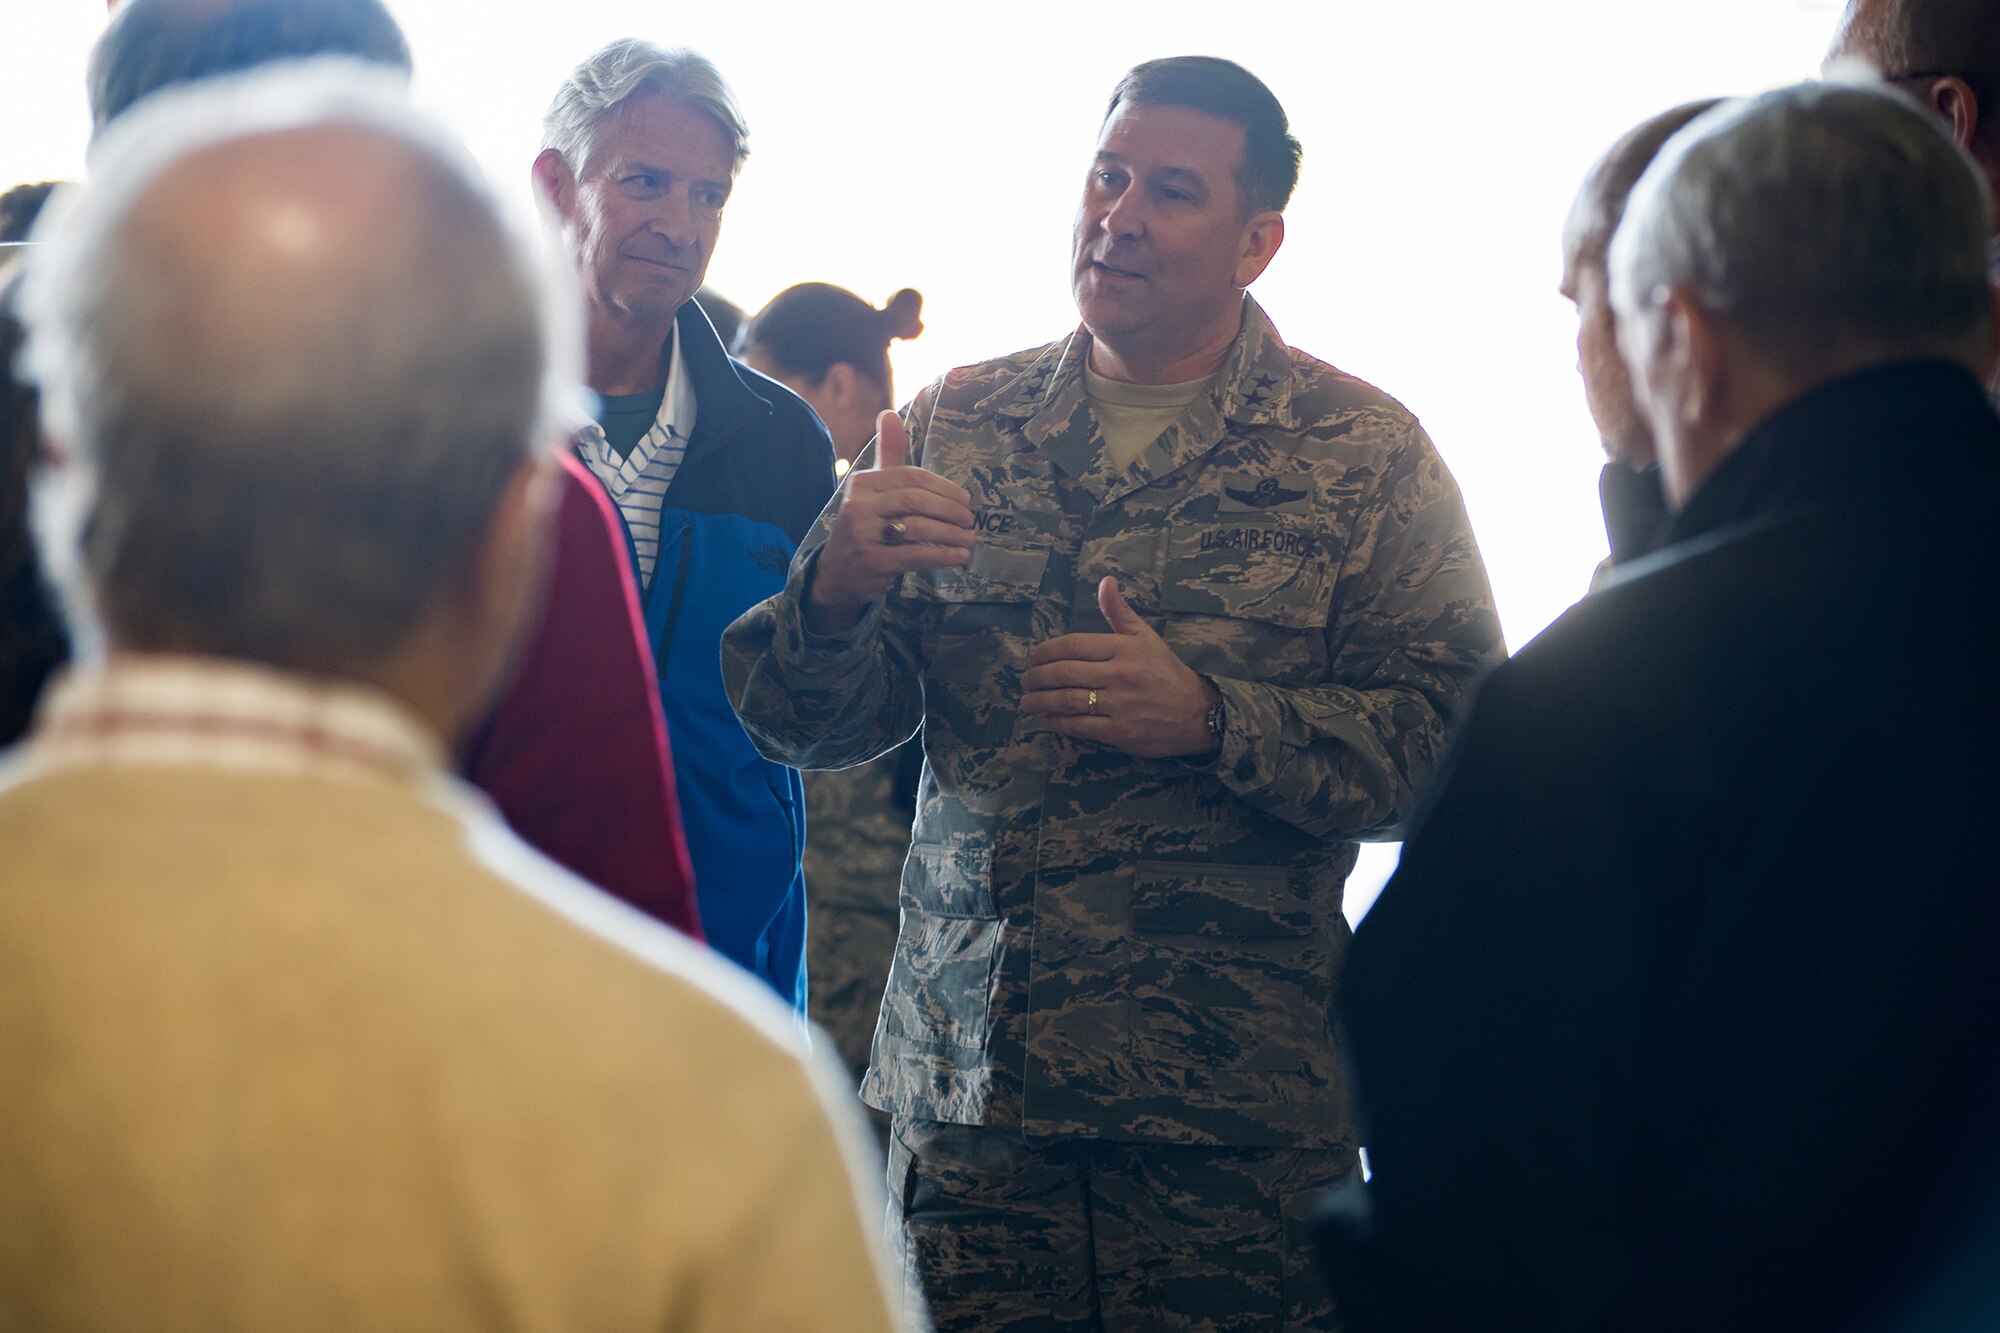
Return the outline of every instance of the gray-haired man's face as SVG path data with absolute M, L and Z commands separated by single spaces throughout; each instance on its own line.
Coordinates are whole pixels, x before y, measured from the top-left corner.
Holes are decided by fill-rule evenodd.
M 701 285 L 716 243 L 736 161 L 728 137 L 711 118 L 685 102 L 643 94 L 620 107 L 598 132 L 586 158 L 575 172 L 575 188 L 556 204 L 586 296 L 594 308 L 635 319 L 670 319 Z

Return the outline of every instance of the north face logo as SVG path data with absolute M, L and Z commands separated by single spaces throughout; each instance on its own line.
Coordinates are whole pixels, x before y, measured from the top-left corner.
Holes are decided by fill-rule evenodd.
M 762 572 L 782 578 L 788 574 L 789 557 L 783 549 L 775 545 L 767 544 L 752 549 L 749 553 L 749 560 L 754 567 Z

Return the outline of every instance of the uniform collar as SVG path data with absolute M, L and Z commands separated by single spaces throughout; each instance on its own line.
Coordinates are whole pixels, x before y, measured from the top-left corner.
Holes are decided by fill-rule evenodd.
M 1179 421 L 1145 449 L 1123 470 L 1107 470 L 1101 440 L 1083 379 L 1091 338 L 1084 327 L 1046 349 L 1030 366 L 980 401 L 975 410 L 1020 419 L 1024 437 L 1063 471 L 1090 490 L 1100 503 L 1113 501 L 1182 468 L 1213 449 L 1233 429 L 1297 427 L 1291 403 L 1295 382 L 1289 351 L 1259 304 L 1244 294 L 1242 326 L 1208 392 L 1198 397 Z

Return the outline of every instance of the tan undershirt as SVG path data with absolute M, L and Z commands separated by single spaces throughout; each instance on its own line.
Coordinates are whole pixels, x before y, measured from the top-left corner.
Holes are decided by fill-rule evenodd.
M 1122 471 L 1130 466 L 1139 454 L 1179 420 L 1190 405 L 1213 383 L 1213 376 L 1167 385 L 1143 385 L 1110 380 L 1084 366 L 1085 386 L 1099 425 L 1110 471 Z

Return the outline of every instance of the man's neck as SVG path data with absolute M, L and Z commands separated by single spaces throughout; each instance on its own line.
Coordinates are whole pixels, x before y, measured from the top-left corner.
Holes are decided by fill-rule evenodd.
M 1160 348 L 1124 345 L 1094 333 L 1088 359 L 1089 368 L 1106 379 L 1132 384 L 1151 385 L 1177 384 L 1213 376 L 1227 358 L 1241 330 L 1241 314 L 1215 325 L 1199 343 Z
M 663 388 L 668 377 L 670 341 L 675 325 L 671 318 L 664 325 L 654 321 L 633 321 L 593 308 L 588 323 L 587 384 L 592 391 L 602 395 L 644 394 Z

